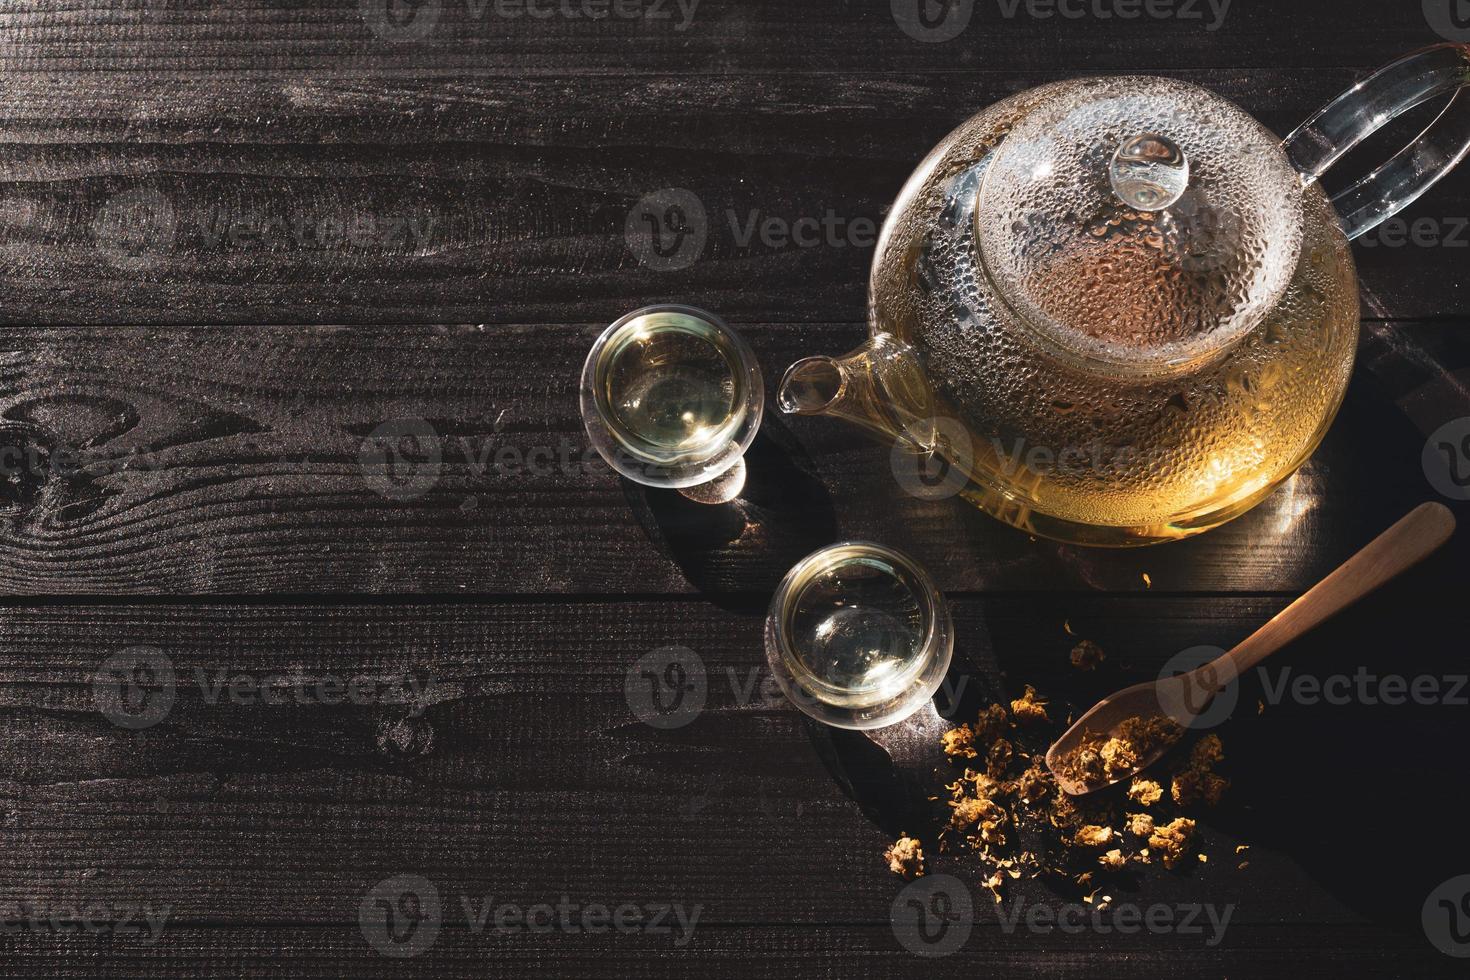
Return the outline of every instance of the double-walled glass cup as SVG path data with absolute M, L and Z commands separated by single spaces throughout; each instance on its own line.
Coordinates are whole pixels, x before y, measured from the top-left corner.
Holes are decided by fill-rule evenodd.
M 920 710 L 933 696 L 950 668 L 953 652 L 953 627 L 947 604 L 929 574 L 911 558 L 890 548 L 866 542 L 848 542 L 819 550 L 798 563 L 783 580 L 770 606 L 765 631 L 767 658 L 774 676 L 789 699 L 809 717 L 839 728 L 866 730 L 894 725 Z
M 597 339 L 584 365 L 581 381 L 581 412 L 591 444 L 609 465 L 628 479 L 647 486 L 680 489 L 697 487 L 718 480 L 739 464 L 761 424 L 765 384 L 753 353 L 741 337 L 715 315 L 688 306 L 666 305 L 638 309 L 615 322 Z

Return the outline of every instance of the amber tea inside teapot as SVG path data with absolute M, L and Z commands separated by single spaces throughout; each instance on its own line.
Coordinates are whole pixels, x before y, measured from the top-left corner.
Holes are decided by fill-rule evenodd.
M 965 497 L 990 513 L 1029 532 L 1081 544 L 1125 546 L 1176 540 L 1216 527 L 1258 504 L 1307 460 L 1336 416 L 1351 373 L 1359 332 L 1358 283 L 1349 243 L 1418 198 L 1470 152 L 1470 46 L 1449 44 L 1426 49 L 1390 65 L 1322 110 L 1283 141 L 1230 102 L 1200 87 L 1164 78 L 1129 76 L 1064 81 L 1015 95 L 967 120 L 928 156 L 901 192 L 880 237 L 870 283 L 868 344 L 843 358 L 809 357 L 788 370 L 777 401 L 785 413 L 836 415 L 866 427 L 920 458 L 935 457 L 959 475 Z M 1406 110 L 1446 93 L 1457 93 L 1432 126 L 1389 162 L 1330 201 L 1317 181 L 1349 149 Z

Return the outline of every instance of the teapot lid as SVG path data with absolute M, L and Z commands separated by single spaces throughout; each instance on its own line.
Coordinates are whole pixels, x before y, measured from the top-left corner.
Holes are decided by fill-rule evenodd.
M 1064 82 L 1014 126 L 991 157 L 975 210 L 976 236 L 985 268 L 1011 309 L 1062 350 L 1108 370 L 1154 373 L 1185 368 L 1224 350 L 1251 331 L 1281 299 L 1294 274 L 1303 241 L 1302 184 L 1276 137 L 1246 113 L 1207 90 L 1174 80 L 1132 76 Z

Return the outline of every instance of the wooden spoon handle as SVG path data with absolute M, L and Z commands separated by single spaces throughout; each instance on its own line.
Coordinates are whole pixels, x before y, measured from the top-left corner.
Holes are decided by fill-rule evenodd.
M 1219 663 L 1238 675 L 1251 669 L 1281 648 L 1423 560 L 1448 541 L 1455 529 L 1456 521 L 1449 509 L 1438 503 L 1425 503 L 1389 529 L 1227 654 Z

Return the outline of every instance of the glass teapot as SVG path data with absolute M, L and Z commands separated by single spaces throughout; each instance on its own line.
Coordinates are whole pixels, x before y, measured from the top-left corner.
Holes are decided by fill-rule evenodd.
M 1464 158 L 1470 143 L 1470 45 L 1444 44 L 1407 56 L 1346 92 L 1282 141 L 1238 107 L 1199 86 L 1155 77 L 1106 77 L 1059 82 L 1015 95 L 970 118 L 933 150 L 903 189 L 881 233 L 869 286 L 869 342 L 844 358 L 808 357 L 788 369 L 777 399 L 785 414 L 841 416 L 893 442 L 895 468 L 936 464 L 968 499 L 1001 520 L 1041 536 L 1087 545 L 1132 546 L 1180 539 L 1216 527 L 1254 507 L 1300 467 L 1320 443 L 1341 404 L 1352 369 L 1359 331 L 1359 290 L 1349 243 L 1417 199 Z M 1387 164 L 1330 200 L 1316 182 L 1338 159 L 1391 119 L 1439 94 L 1458 93 L 1433 124 Z M 921 494 L 932 482 L 904 480 Z

